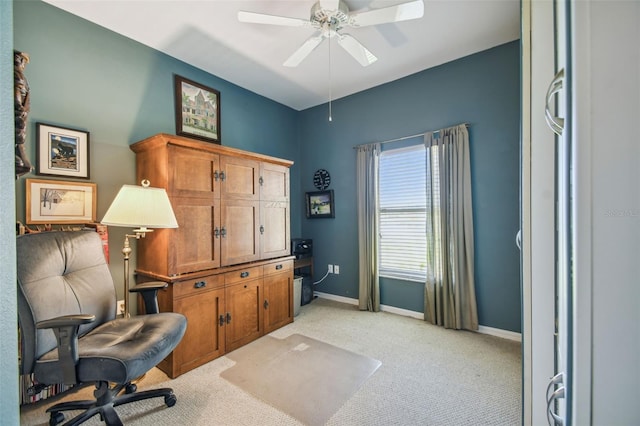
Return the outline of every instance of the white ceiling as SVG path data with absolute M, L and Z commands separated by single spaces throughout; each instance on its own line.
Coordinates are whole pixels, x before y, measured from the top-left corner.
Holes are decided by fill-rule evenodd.
M 286 27 L 241 23 L 237 19 L 237 12 L 241 10 L 307 19 L 315 0 L 128 0 L 45 0 L 46 2 L 121 34 L 256 93 L 298 110 L 304 109 L 352 94 L 519 38 L 520 20 L 520 0 L 425 0 L 424 17 L 417 20 L 359 28 L 345 28 L 342 32 L 353 36 L 378 57 L 378 61 L 367 67 L 362 67 L 334 41 L 325 41 L 296 68 L 285 67 L 281 64 L 315 31 L 311 27 Z M 371 10 L 403 3 L 409 0 L 344 0 L 351 12 Z

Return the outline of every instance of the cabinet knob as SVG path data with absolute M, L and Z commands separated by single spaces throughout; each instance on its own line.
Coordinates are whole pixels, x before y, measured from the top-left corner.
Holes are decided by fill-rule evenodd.
M 265 298 L 264 303 L 263 305 L 265 310 L 268 308 L 269 304 L 268 299 L 267 301 Z
M 245 278 L 249 277 L 250 273 L 247 271 L 243 271 L 245 272 L 241 272 L 240 276 L 241 278 Z
M 260 233 L 260 234 L 264 234 L 264 230 L 265 230 L 263 225 L 261 225 L 259 229 Z
M 262 176 L 260 176 L 259 179 L 259 185 L 262 186 L 263 186 L 264 182 L 264 180 Z
M 206 281 L 199 281 L 194 284 L 194 288 L 199 289 L 206 287 Z
M 220 314 L 219 319 L 219 326 L 223 326 L 225 323 L 225 316 L 222 314 Z
M 276 271 L 277 270 L 281 270 L 283 267 L 283 265 L 281 264 L 279 264 L 275 266 Z
M 220 234 L 220 231 L 217 226 L 216 228 L 215 226 L 214 231 L 214 236 L 215 238 L 219 238 Z
M 219 178 L 219 174 L 217 170 L 213 172 L 213 176 L 215 181 L 218 181 Z
M 229 324 L 231 323 L 231 316 L 230 312 L 227 312 L 226 315 L 226 323 Z
M 224 238 L 226 237 L 227 232 L 225 227 L 222 227 L 219 232 L 219 235 Z
M 226 179 L 226 175 L 224 171 L 221 171 L 219 174 L 219 176 L 220 180 L 224 182 Z

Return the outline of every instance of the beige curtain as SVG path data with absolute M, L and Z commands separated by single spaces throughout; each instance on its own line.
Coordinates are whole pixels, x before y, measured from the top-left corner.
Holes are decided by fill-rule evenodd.
M 447 328 L 477 330 L 478 325 L 474 278 L 474 242 L 470 166 L 469 135 L 465 124 L 425 134 L 425 143 L 427 158 L 427 275 L 425 286 L 425 320 Z
M 371 144 L 357 147 L 357 189 L 359 256 L 359 309 L 376 312 L 380 311 L 380 298 L 378 264 L 378 226 L 377 203 L 378 169 L 380 150 L 380 144 Z

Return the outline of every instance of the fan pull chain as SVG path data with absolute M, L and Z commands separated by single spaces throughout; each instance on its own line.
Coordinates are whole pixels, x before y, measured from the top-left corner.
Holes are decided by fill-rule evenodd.
M 329 115 L 328 119 L 330 123 L 332 120 L 332 91 L 331 70 L 331 45 L 332 37 L 329 37 L 328 41 L 329 49 L 329 62 L 328 60 L 329 68 Z

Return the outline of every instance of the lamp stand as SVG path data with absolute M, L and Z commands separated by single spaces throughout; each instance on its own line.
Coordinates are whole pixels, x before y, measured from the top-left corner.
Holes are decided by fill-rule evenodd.
M 137 239 L 144 238 L 147 232 L 152 232 L 152 230 L 147 228 L 142 227 L 142 228 L 134 230 L 135 234 L 125 234 L 125 238 L 124 245 L 122 251 L 124 258 L 124 307 L 123 314 L 124 318 L 130 317 L 129 302 L 129 291 L 130 287 L 129 282 L 129 260 L 132 249 L 129 242 L 129 238 L 133 238 Z
M 125 240 L 122 252 L 124 256 L 124 310 L 123 312 L 124 318 L 128 318 L 130 316 L 129 313 L 129 258 L 132 251 L 129 241 L 129 237 L 135 237 L 137 240 L 137 235 L 133 235 L 125 234 Z

